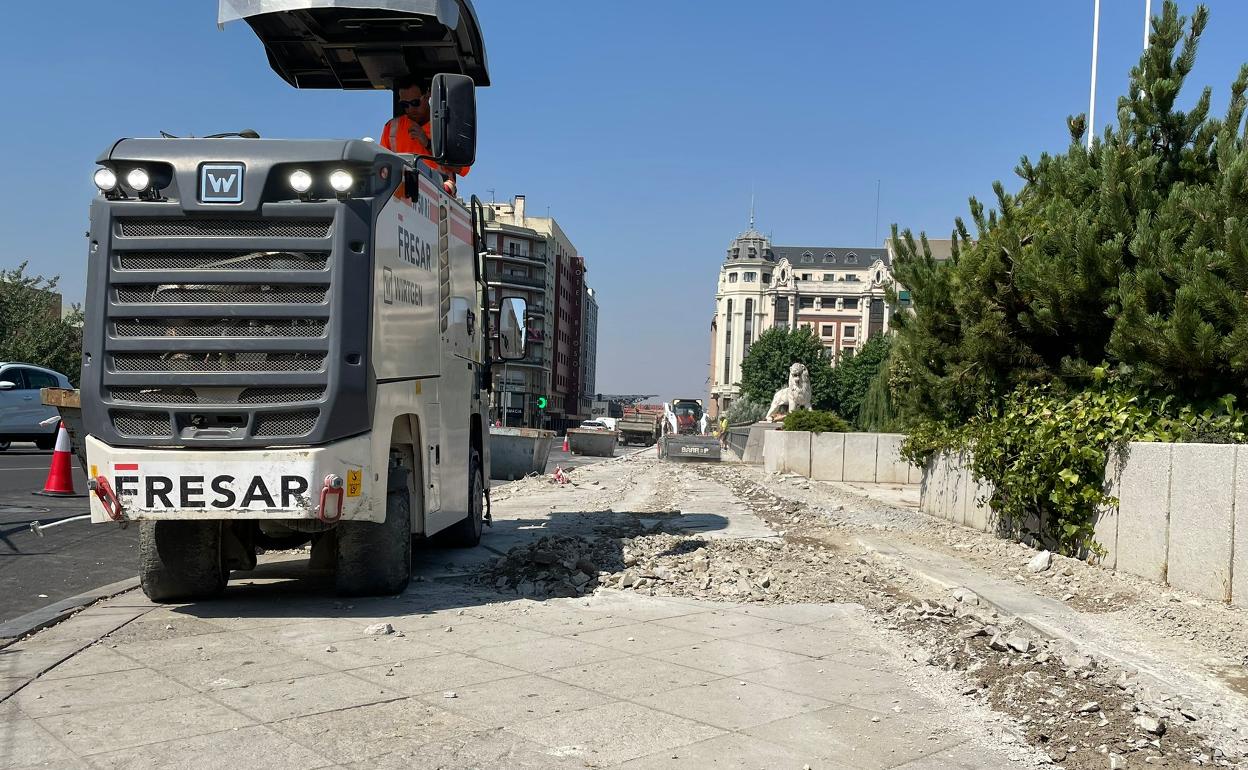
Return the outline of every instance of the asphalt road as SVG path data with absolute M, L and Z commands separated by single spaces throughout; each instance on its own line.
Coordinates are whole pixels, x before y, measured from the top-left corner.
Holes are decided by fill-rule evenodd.
M 16 444 L 0 454 L 0 623 L 96 587 L 134 576 L 137 563 L 137 525 L 124 529 L 112 524 L 94 525 L 87 521 L 74 521 L 44 531 L 43 538 L 30 531 L 29 522 L 36 520 L 46 524 L 88 512 L 87 498 L 46 498 L 33 494 L 44 487 L 52 452 L 36 450 L 32 444 Z M 601 461 L 605 458 L 570 455 L 557 446 L 551 453 L 547 473 L 558 467 L 569 469 Z M 72 465 L 76 491 L 86 493 L 86 477 L 76 462 Z M 617 455 L 640 451 L 635 447 L 619 447 Z
M 575 455 L 562 451 L 562 445 L 558 443 L 551 449 L 546 468 L 546 473 L 553 473 L 558 466 L 566 470 L 602 461 L 609 458 Z M 650 452 L 653 456 L 657 455 L 657 449 L 653 447 L 646 448 L 634 446 L 627 447 L 619 444 L 616 450 L 616 456 L 622 456 Z
M 137 560 L 137 526 L 123 530 L 115 525 L 93 525 L 88 521 L 74 521 L 45 530 L 42 538 L 30 530 L 29 523 L 35 519 L 45 524 L 89 512 L 87 498 L 43 498 L 32 493 L 43 489 L 53 453 L 35 449 L 33 444 L 15 444 L 8 450 L 0 453 L 0 623 L 59 600 L 135 575 Z M 75 490 L 82 495 L 86 492 L 86 477 L 75 461 L 72 465 Z

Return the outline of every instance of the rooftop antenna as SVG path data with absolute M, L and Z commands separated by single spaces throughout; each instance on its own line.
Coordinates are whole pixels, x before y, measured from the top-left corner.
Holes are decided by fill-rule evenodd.
M 495 188 L 489 188 L 488 191 L 491 196 L 491 205 L 495 205 Z
M 749 218 L 749 230 L 755 230 L 755 198 L 753 190 L 751 196 Z

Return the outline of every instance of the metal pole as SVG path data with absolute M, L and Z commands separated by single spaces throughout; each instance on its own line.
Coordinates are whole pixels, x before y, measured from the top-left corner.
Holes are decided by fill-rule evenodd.
M 503 378 L 505 399 L 504 400 L 502 420 L 503 427 L 508 427 L 508 422 L 511 397 L 510 386 L 508 374 L 508 365 L 504 363 L 503 372 Z
M 1089 151 L 1092 147 L 1093 139 L 1096 132 L 1095 123 L 1095 107 L 1096 85 L 1098 51 L 1099 29 L 1100 0 L 1094 0 L 1094 24 L 1092 44 L 1092 55 L 1090 101 L 1087 130 L 1088 134 L 1087 143 Z
M 1145 0 L 1144 33 L 1143 42 L 1143 46 L 1146 51 L 1148 47 L 1150 39 L 1151 23 L 1151 0 Z

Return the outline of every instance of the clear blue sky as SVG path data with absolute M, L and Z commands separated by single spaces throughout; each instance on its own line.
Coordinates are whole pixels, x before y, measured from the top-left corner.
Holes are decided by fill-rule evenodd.
M 495 85 L 479 94 L 482 127 L 478 163 L 460 191 L 503 199 L 524 192 L 532 213 L 553 213 L 588 261 L 590 283 L 601 292 L 598 390 L 696 396 L 706 391 L 709 323 L 719 262 L 730 239 L 745 228 L 751 188 L 756 192 L 759 227 L 781 244 L 878 245 L 891 222 L 945 236 L 971 193 L 990 199 L 993 179 L 1008 180 L 1019 156 L 1066 148 L 1065 116 L 1087 110 L 1092 0 L 918 2 L 914 0 L 729 0 L 634 3 L 576 0 L 477 0 Z M 242 23 L 216 30 L 216 0 L 8 3 L 0 33 L 0 64 L 6 74 L 4 122 L 0 125 L 0 267 L 28 259 L 36 272 L 60 275 L 67 302 L 84 295 L 85 232 L 94 159 L 117 137 L 208 133 L 252 127 L 269 137 L 376 137 L 389 109 L 388 96 L 292 90 L 268 69 L 260 45 Z M 1107 124 L 1141 46 L 1144 0 L 1105 0 L 1102 13 L 1098 124 Z M 1212 19 L 1191 84 L 1214 86 L 1218 112 L 1241 62 L 1247 59 L 1248 2 L 1211 0 Z M 880 229 L 874 230 L 876 179 L 882 183 Z

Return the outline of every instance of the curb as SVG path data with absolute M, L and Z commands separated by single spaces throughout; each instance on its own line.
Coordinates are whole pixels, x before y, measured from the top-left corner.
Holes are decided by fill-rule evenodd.
M 0 624 L 0 649 L 35 632 L 59 622 L 96 602 L 113 597 L 139 587 L 139 579 L 135 577 L 108 584 L 46 606 Z

